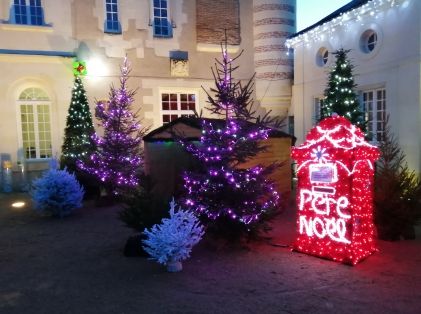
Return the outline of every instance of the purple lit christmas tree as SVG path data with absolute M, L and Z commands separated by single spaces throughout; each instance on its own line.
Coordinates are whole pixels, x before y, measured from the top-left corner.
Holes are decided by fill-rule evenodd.
M 128 90 L 127 82 L 130 71 L 129 63 L 126 57 L 121 68 L 120 88 L 117 89 L 111 86 L 109 94 L 109 101 L 105 102 L 97 102 L 95 114 L 104 130 L 104 134 L 102 137 L 95 133 L 93 137 L 97 146 L 97 150 L 92 154 L 87 162 L 80 162 L 79 167 L 87 172 L 96 176 L 104 186 L 108 194 L 113 194 L 118 195 L 139 184 L 139 176 L 143 163 L 141 144 L 142 138 L 145 132 L 138 121 L 137 114 L 131 111 L 131 104 L 133 104 L 135 91 Z
M 266 148 L 262 142 L 268 137 L 269 130 L 268 125 L 275 121 L 266 115 L 262 118 L 255 117 L 251 96 L 253 83 L 252 79 L 244 86 L 239 82 L 235 82 L 232 77 L 232 73 L 238 68 L 232 64 L 241 54 L 234 59 L 230 59 L 225 45 L 222 50 L 223 54 L 222 61 L 217 60 L 217 64 L 213 70 L 216 88 L 211 90 L 215 97 L 208 94 L 208 109 L 213 113 L 223 117 L 223 120 L 209 119 L 204 119 L 202 123 L 201 145 L 183 143 L 188 151 L 200 160 L 203 165 L 202 171 L 188 172 L 184 175 L 185 187 L 188 193 L 185 197 L 185 206 L 198 214 L 211 230 L 213 229 L 222 236 L 229 236 L 248 235 L 260 230 L 271 212 L 278 207 L 279 195 L 275 190 L 273 182 L 266 178 L 273 171 L 276 165 L 267 167 L 260 165 L 249 168 L 240 167 L 242 163 L 246 162 Z

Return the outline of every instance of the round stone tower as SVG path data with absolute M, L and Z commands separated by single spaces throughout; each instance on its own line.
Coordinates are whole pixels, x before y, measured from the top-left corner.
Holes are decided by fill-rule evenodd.
M 266 112 L 272 110 L 272 115 L 281 116 L 286 116 L 291 103 L 293 76 L 293 54 L 287 55 L 287 49 L 285 46 L 285 41 L 287 37 L 296 32 L 296 0 L 253 0 L 254 38 L 254 58 L 256 77 L 256 100 Z

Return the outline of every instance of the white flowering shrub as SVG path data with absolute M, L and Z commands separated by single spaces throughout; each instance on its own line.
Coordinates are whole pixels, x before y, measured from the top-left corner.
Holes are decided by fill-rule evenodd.
M 51 168 L 43 174 L 43 176 L 33 181 L 31 194 L 34 205 L 36 211 L 43 213 L 49 213 L 53 216 L 61 218 L 71 213 L 74 209 L 82 207 L 82 202 L 84 194 L 83 187 L 78 182 L 74 175 L 64 170 L 55 169 Z
M 145 229 L 144 233 L 146 238 L 143 242 L 143 248 L 151 257 L 153 259 L 162 264 L 166 264 L 170 262 L 179 262 L 188 258 L 189 257 L 193 246 L 200 241 L 204 233 L 204 229 L 197 218 L 193 213 L 184 210 L 180 208 L 176 212 L 174 198 L 170 204 L 170 218 L 166 218 L 162 219 L 161 224 L 156 224 L 149 230 Z

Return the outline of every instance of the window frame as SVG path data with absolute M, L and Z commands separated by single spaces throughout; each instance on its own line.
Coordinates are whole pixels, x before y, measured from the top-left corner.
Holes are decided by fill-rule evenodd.
M 198 112 L 199 102 L 199 95 L 198 91 L 192 90 L 162 90 L 159 94 L 160 118 L 161 125 L 169 123 L 180 117 L 185 116 L 194 116 L 194 111 Z M 170 99 L 172 93 L 177 95 L 177 109 L 163 109 L 163 94 L 168 94 Z M 187 105 L 189 102 L 189 95 L 194 95 L 194 110 L 190 109 L 181 109 L 182 102 L 181 101 L 181 95 L 187 95 Z M 164 115 L 169 115 L 170 117 L 169 121 L 164 121 Z M 171 106 L 171 101 L 169 98 L 169 106 Z
M 367 38 L 366 47 L 367 51 L 371 52 L 376 48 L 377 42 L 377 37 L 378 37 L 376 32 L 372 32 Z
M 41 0 L 29 0 L 28 11 L 29 20 L 31 21 L 31 25 L 33 25 L 40 26 L 45 25 L 44 18 L 43 8 Z M 33 22 L 36 21 L 35 23 Z
M 17 106 L 17 112 L 18 120 L 17 118 L 18 130 L 18 142 L 19 146 L 22 150 L 22 155 L 25 160 L 30 161 L 39 161 L 50 160 L 53 156 L 52 120 L 51 101 L 49 98 L 31 99 L 21 99 L 21 95 L 30 88 L 39 89 L 46 94 L 43 89 L 36 87 L 30 87 L 20 91 L 19 98 L 16 102 Z M 25 148 L 25 143 L 23 125 L 26 122 L 21 119 L 23 114 L 22 109 L 23 106 L 29 106 L 32 108 L 33 122 L 33 129 L 35 145 L 34 149 L 35 157 L 31 157 L 27 152 Z M 40 106 L 47 106 L 48 121 L 41 121 L 40 117 L 42 113 L 40 110 Z M 40 126 L 42 122 L 49 124 L 49 131 L 41 130 Z M 49 136 L 45 139 L 41 139 L 41 132 L 49 133 Z M 42 148 L 41 142 L 44 141 L 49 144 L 49 148 Z M 46 149 L 48 153 L 48 157 L 43 157 L 42 152 Z
M 316 65 L 321 68 L 326 67 L 328 64 L 330 60 L 329 59 L 330 54 L 328 49 L 324 46 L 323 46 L 319 48 L 316 54 Z
M 367 122 L 367 137 L 370 143 L 377 143 L 382 142 L 384 137 L 385 127 L 387 115 L 387 95 L 385 87 L 378 87 L 380 88 L 367 89 L 361 91 L 361 102 L 365 115 L 365 119 Z M 372 99 L 367 99 L 365 95 L 369 98 L 370 93 L 372 93 Z M 372 102 L 371 105 L 371 110 L 370 107 L 370 102 Z M 381 96 L 379 99 L 379 92 Z
M 150 0 L 150 13 L 151 19 L 150 25 L 152 26 L 153 36 L 153 37 L 158 38 L 172 38 L 173 36 L 173 24 L 171 14 L 171 0 Z M 158 7 L 155 7 L 155 2 L 158 1 L 161 5 L 163 1 L 167 2 L 166 3 L 166 14 L 167 14 L 166 18 L 161 16 L 155 16 L 155 8 L 157 8 L 162 11 L 163 10 L 162 6 Z M 156 20 L 157 18 L 163 21 L 165 20 L 166 25 L 164 26 L 159 25 L 161 28 L 166 27 L 168 28 L 168 34 L 159 34 L 157 31 L 158 24 L 157 26 Z
M 312 124 L 313 126 L 317 124 L 319 121 L 321 117 L 321 112 L 323 104 L 325 97 L 323 96 L 317 96 L 319 97 L 314 97 L 313 105 L 312 120 Z
M 367 29 L 361 34 L 360 39 L 360 49 L 363 53 L 368 55 L 373 53 L 377 48 L 379 44 L 379 36 L 378 31 L 372 28 L 368 28 L 370 29 Z
M 114 34 L 121 34 L 122 32 L 121 25 L 119 17 L 119 13 L 120 9 L 118 0 L 104 0 L 104 31 L 105 33 Z M 111 7 L 115 4 L 113 3 L 108 4 L 108 2 L 112 2 L 115 1 L 116 11 L 108 11 L 108 6 L 109 4 Z M 109 23 L 116 24 L 117 28 L 110 28 L 108 27 Z M 116 17 L 116 20 L 112 19 L 108 21 L 108 17 L 109 13 L 111 17 Z
M 42 0 L 12 0 L 11 3 L 9 18 L 9 23 L 18 25 L 41 26 L 49 26 L 45 23 L 44 10 Z

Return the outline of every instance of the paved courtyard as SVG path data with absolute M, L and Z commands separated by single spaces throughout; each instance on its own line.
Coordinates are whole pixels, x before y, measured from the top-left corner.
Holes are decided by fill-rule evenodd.
M 133 233 L 117 219 L 118 207 L 97 207 L 88 204 L 72 216 L 62 220 L 58 220 L 39 216 L 30 209 L 30 203 L 19 209 L 12 208 L 11 203 L 22 199 L 28 202 L 28 197 L 22 194 L 5 195 L 0 194 L 0 313 L 81 313 L 355 313 L 421 313 L 421 235 L 418 228 L 418 239 L 411 241 L 389 242 L 379 241 L 379 251 L 355 267 L 348 266 L 290 251 L 286 246 L 293 240 L 294 220 L 293 206 L 275 221 L 270 240 L 254 243 L 247 249 L 215 249 L 203 242 L 194 249 L 191 259 L 183 263 L 184 269 L 181 273 L 167 273 L 162 266 L 144 258 L 126 258 L 122 252 L 126 239 Z

